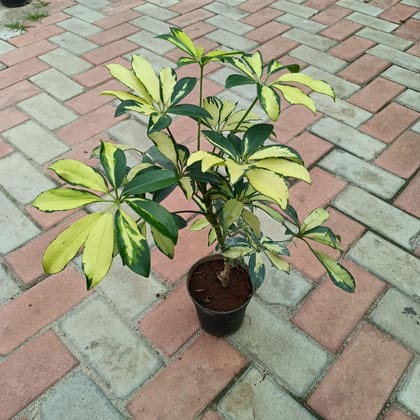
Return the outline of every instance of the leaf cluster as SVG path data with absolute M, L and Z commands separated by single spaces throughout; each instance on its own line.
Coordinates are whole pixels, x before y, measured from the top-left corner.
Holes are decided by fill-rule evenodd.
M 302 105 L 315 112 L 315 105 L 307 89 L 335 98 L 334 92 L 328 84 L 301 73 L 297 65 L 284 65 L 273 59 L 265 66 L 261 53 L 247 54 L 240 51 L 206 51 L 199 47 L 180 29 L 171 28 L 171 33 L 159 37 L 174 45 L 186 55 L 178 60 L 178 66 L 193 65 L 199 68 L 199 77 L 188 76 L 178 79 L 175 69 L 163 67 L 158 74 L 144 57 L 133 56 L 130 69 L 117 64 L 107 66 L 112 76 L 123 84 L 127 90 L 110 90 L 102 93 L 117 98 L 120 102 L 116 110 L 116 117 L 129 111 L 148 117 L 147 135 L 151 143 L 150 149 L 144 150 L 103 141 L 97 152 L 101 165 L 100 169 L 90 167 L 77 160 L 60 160 L 50 168 L 70 186 L 57 188 L 41 193 L 32 205 L 43 211 L 61 211 L 99 203 L 107 209 L 88 214 L 65 230 L 49 246 L 43 259 L 45 272 L 53 273 L 61 271 L 83 247 L 82 263 L 89 289 L 101 281 L 108 271 L 114 256 L 119 254 L 124 265 L 142 276 L 148 276 L 150 271 L 150 246 L 154 245 L 169 258 L 173 257 L 179 231 L 189 222 L 180 216 L 190 211 L 169 212 L 161 202 L 179 187 L 187 199 L 194 202 L 195 210 L 189 212 L 195 217 L 190 224 L 190 230 L 208 229 L 208 246 L 215 244 L 229 265 L 238 259 L 247 264 L 255 291 L 264 281 L 266 259 L 280 270 L 289 272 L 288 247 L 291 240 L 303 240 L 326 270 L 334 283 L 346 291 L 354 291 L 354 281 L 350 273 L 332 258 L 312 245 L 316 243 L 340 250 L 339 238 L 324 224 L 329 216 L 325 209 L 315 209 L 301 223 L 294 208 L 289 204 L 289 184 L 297 179 L 311 184 L 311 178 L 299 153 L 289 146 L 276 142 L 273 124 L 259 118 L 254 109 L 259 105 L 269 121 L 276 121 L 281 113 L 281 101 Z M 236 72 L 227 77 L 225 88 L 247 85 L 255 86 L 255 96 L 248 108 L 242 109 L 235 103 L 218 97 L 203 97 L 204 68 L 213 61 L 230 66 Z M 171 129 L 174 118 L 182 118 L 197 126 L 197 138 L 194 147 L 188 147 L 177 141 Z M 284 233 L 282 240 L 275 239 L 262 231 L 261 214 L 268 216 Z M 138 164 L 127 168 L 127 152 L 138 154 Z M 198 89 L 198 103 L 189 103 L 194 89 Z

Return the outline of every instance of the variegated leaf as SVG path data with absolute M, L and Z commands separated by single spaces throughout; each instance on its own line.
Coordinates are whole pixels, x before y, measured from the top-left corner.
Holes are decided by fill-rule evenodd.
M 114 225 L 113 216 L 110 212 L 100 213 L 100 217 L 93 226 L 88 235 L 85 243 L 82 260 L 83 271 L 86 278 L 88 289 L 92 288 L 100 282 L 107 274 L 111 266 L 113 258 L 114 240 Z
M 260 148 L 255 152 L 249 156 L 249 160 L 259 160 L 269 158 L 282 158 L 290 160 L 298 163 L 303 165 L 303 161 L 299 153 L 290 147 L 283 145 L 275 145 L 271 146 L 265 146 Z
M 235 199 L 229 199 L 225 204 L 223 208 L 222 215 L 223 213 L 223 225 L 226 229 L 227 228 L 235 222 L 241 216 L 243 209 L 243 203 Z
M 280 114 L 280 99 L 278 95 L 271 87 L 263 85 L 258 85 L 258 98 L 261 105 L 263 109 L 267 115 L 272 121 L 276 122 Z
M 230 181 L 232 185 L 239 181 L 245 173 L 248 168 L 248 165 L 236 163 L 234 160 L 230 159 L 226 159 L 225 163 L 229 173 L 230 179 Z
M 146 88 L 148 92 L 155 102 L 160 103 L 160 89 L 159 80 L 152 66 L 144 57 L 137 55 L 132 55 L 132 67 L 134 72 L 136 76 L 140 81 Z
M 316 109 L 315 104 L 312 98 L 296 87 L 291 86 L 287 86 L 279 84 L 273 84 L 272 86 L 281 91 L 282 94 L 285 100 L 291 104 L 302 105 L 306 107 L 311 110 L 315 115 Z
M 144 233 L 142 233 L 135 221 L 126 213 L 122 209 L 118 209 L 115 215 L 115 220 L 116 240 L 121 258 L 124 265 L 127 265 L 131 270 L 140 275 L 147 277 L 150 271 L 150 251 Z
M 208 220 L 204 217 L 203 217 L 194 221 L 191 225 L 189 229 L 192 231 L 198 231 L 202 230 L 208 226 L 209 224 Z
M 126 158 L 124 152 L 118 148 L 111 142 L 101 142 L 100 157 L 101 163 L 104 169 L 108 179 L 112 186 L 116 189 L 120 187 L 125 177 L 126 171 Z
M 65 159 L 63 160 L 59 160 L 53 163 L 49 168 L 53 170 L 61 179 L 72 185 L 80 186 L 102 192 L 108 192 L 108 188 L 104 179 L 95 169 L 78 160 L 70 159 Z
M 295 162 L 286 159 L 276 158 L 269 158 L 265 159 L 259 160 L 253 163 L 255 167 L 267 169 L 285 177 L 289 177 L 297 179 L 301 179 L 310 184 L 311 182 L 311 178 L 309 173 L 305 167 Z
M 328 220 L 330 215 L 328 211 L 322 208 L 318 208 L 314 210 L 304 219 L 304 220 L 300 230 L 301 232 L 302 233 L 306 231 L 314 228 L 321 225 Z
M 40 193 L 31 205 L 44 212 L 49 212 L 69 210 L 81 207 L 93 203 L 103 201 L 101 197 L 87 191 L 83 191 L 69 188 L 56 188 Z
M 291 272 L 290 271 L 290 267 L 288 263 L 282 258 L 275 254 L 269 251 L 265 251 L 265 253 L 268 258 L 273 265 L 278 269 L 287 273 Z
M 176 147 L 173 141 L 168 134 L 162 131 L 149 134 L 150 138 L 156 146 L 159 151 L 172 162 L 176 165 L 178 158 Z
M 43 258 L 43 268 L 46 273 L 51 274 L 57 273 L 63 270 L 66 266 L 77 254 L 81 247 L 84 243 L 90 231 L 102 215 L 99 213 L 94 213 L 83 217 L 72 224 L 61 233 L 50 243 L 45 252 Z
M 262 284 L 264 280 L 265 276 L 265 267 L 264 262 L 260 254 L 254 252 L 249 258 L 248 266 L 250 275 L 251 281 L 253 285 L 253 291 L 255 292 Z
M 311 89 L 316 92 L 327 95 L 335 99 L 335 94 L 333 90 L 329 84 L 323 81 L 314 79 L 310 76 L 306 74 L 300 73 L 286 73 L 278 78 L 274 83 L 278 82 L 282 83 L 289 82 L 299 83 L 310 88 Z
M 287 205 L 289 196 L 287 186 L 282 177 L 268 170 L 264 169 L 251 169 L 247 171 L 246 175 L 249 181 L 254 188 L 262 194 L 267 196 L 273 199 L 280 207 L 284 209 Z
M 174 70 L 170 68 L 162 68 L 160 72 L 159 78 L 160 82 L 160 93 L 161 101 L 167 106 L 170 104 L 172 95 L 176 84 L 177 79 L 176 74 Z

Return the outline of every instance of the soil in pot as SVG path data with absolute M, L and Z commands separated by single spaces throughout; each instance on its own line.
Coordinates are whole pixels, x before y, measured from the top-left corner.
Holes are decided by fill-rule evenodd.
M 241 327 L 245 314 L 246 308 L 252 296 L 252 287 L 247 270 L 240 266 L 232 267 L 231 274 L 231 285 L 227 288 L 223 288 L 220 283 L 217 277 L 219 273 L 223 270 L 223 259 L 218 255 L 205 258 L 193 266 L 189 274 L 187 281 L 188 290 L 195 305 L 200 324 L 204 331 L 215 336 L 224 336 L 232 334 Z
M 206 261 L 195 268 L 191 274 L 189 282 L 189 288 L 191 296 L 200 304 L 205 307 L 212 310 L 225 312 L 233 310 L 239 307 L 249 299 L 252 293 L 252 288 L 247 271 L 242 267 L 238 265 L 231 268 L 230 286 L 224 289 L 216 276 L 223 270 L 223 259 L 213 259 L 215 260 Z

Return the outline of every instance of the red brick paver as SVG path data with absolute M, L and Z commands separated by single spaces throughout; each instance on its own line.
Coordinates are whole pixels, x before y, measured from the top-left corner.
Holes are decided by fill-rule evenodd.
M 309 405 L 325 418 L 329 420 L 342 419 L 352 420 L 356 418 L 374 419 L 378 415 L 411 359 L 412 355 L 409 351 L 372 326 L 366 324 L 352 340 L 336 364 L 334 365 L 309 399 Z
M 201 411 L 246 364 L 246 358 L 222 339 L 213 337 L 203 334 L 176 360 L 159 374 L 155 379 L 138 394 L 128 406 L 129 412 L 137 418 L 151 418 L 155 417 L 163 420 L 176 418 L 181 419 L 192 419 Z
M 82 300 L 87 295 L 85 279 L 71 267 L 61 273 L 50 277 L 42 282 L 33 287 L 0 309 L 0 354 L 6 355 L 42 328 L 46 326 Z
M 50 330 L 13 354 L 0 365 L 0 388 L 3 390 L 0 394 L 0 419 L 7 420 L 12 417 L 50 387 L 79 363 L 51 330 Z

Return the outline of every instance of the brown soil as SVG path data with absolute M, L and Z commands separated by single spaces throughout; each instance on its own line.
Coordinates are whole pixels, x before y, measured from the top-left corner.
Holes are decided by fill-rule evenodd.
M 199 304 L 209 309 L 219 311 L 230 311 L 239 307 L 248 300 L 252 293 L 252 288 L 247 271 L 242 267 L 237 265 L 231 269 L 230 286 L 224 289 L 216 276 L 223 270 L 223 259 L 218 260 L 205 261 L 194 269 L 190 277 L 189 289 L 192 296 Z

